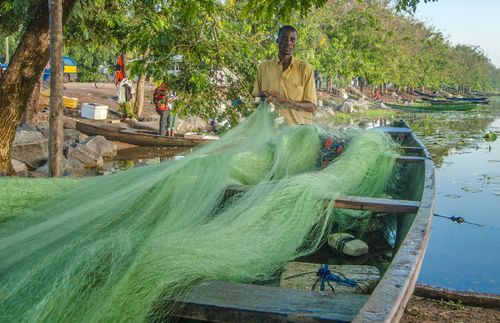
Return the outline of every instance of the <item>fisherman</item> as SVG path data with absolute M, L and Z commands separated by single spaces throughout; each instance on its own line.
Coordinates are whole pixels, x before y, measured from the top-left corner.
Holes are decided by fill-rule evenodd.
M 293 57 L 293 52 L 296 46 L 298 38 L 298 32 L 293 26 L 285 25 L 279 30 L 276 42 L 278 46 L 278 57 L 267 60 L 261 63 L 258 68 L 257 76 L 253 92 L 254 96 L 265 97 L 271 103 L 276 105 L 276 114 L 278 118 L 283 119 L 288 125 L 311 124 L 313 118 L 312 114 L 316 108 L 317 98 L 313 68 L 306 62 Z

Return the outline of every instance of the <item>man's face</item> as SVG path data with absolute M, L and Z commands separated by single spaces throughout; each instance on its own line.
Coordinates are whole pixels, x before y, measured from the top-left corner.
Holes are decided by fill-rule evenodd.
M 293 54 L 293 51 L 296 45 L 297 37 L 297 35 L 295 31 L 289 30 L 285 30 L 282 34 L 277 40 L 278 45 L 280 54 L 286 55 L 290 55 Z

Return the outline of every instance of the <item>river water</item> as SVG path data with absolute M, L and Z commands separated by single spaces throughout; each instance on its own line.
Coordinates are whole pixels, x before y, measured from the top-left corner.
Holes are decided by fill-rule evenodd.
M 476 111 L 462 112 L 424 113 L 405 114 L 397 117 L 406 119 L 428 148 L 436 165 L 436 214 L 447 217 L 461 217 L 474 224 L 456 223 L 446 218 L 434 216 L 430 240 L 419 279 L 420 282 L 449 289 L 500 294 L 500 101 L 500 97 L 493 97 L 489 106 L 481 106 Z M 142 149 L 119 156 L 113 167 L 121 169 L 158 162 L 174 158 L 180 158 L 189 151 L 154 148 L 148 148 L 146 154 Z M 495 132 L 499 139 L 494 141 L 488 141 L 482 137 L 489 132 Z M 367 120 L 363 120 L 362 124 L 367 125 Z
M 483 107 L 478 111 L 458 113 L 441 113 L 414 115 L 409 117 L 411 125 L 429 149 L 436 164 L 436 196 L 435 213 L 444 216 L 462 217 L 473 224 L 459 224 L 442 217 L 434 217 L 430 239 L 419 280 L 423 283 L 458 290 L 482 292 L 500 294 L 500 111 L 500 97 L 493 97 L 487 110 Z M 494 141 L 488 141 L 482 137 L 488 132 L 495 132 L 499 139 Z

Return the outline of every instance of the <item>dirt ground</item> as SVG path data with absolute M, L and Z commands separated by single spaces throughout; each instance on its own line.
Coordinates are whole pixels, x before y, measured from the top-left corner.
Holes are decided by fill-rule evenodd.
M 462 322 L 466 323 L 471 322 L 482 322 L 487 323 L 500 322 L 500 309 L 494 309 L 470 306 L 466 306 L 456 302 L 429 299 L 415 296 L 413 296 L 407 306 L 404 314 L 400 322 L 404 323 L 437 322 Z
M 413 296 L 410 301 L 400 322 L 406 323 L 427 322 L 494 322 L 500 322 L 500 309 L 492 309 L 477 307 L 467 306 L 454 302 L 442 301 Z M 110 109 L 117 110 L 119 105 L 116 103 L 117 89 L 113 83 L 106 84 L 103 88 L 97 89 L 93 83 L 86 83 L 73 82 L 64 84 L 64 96 L 78 98 L 80 106 L 83 103 L 97 103 L 109 106 Z M 145 95 L 143 116 L 152 115 L 156 114 L 154 110 L 154 106 L 152 102 L 152 95 L 155 85 L 151 83 L 147 83 L 145 87 Z
M 114 84 L 110 83 L 105 84 L 102 88 L 99 89 L 95 87 L 94 83 L 69 82 L 64 84 L 64 96 L 78 98 L 79 106 L 83 103 L 97 103 L 106 105 L 113 110 L 118 110 L 118 105 L 116 101 L 117 93 L 117 88 Z M 156 114 L 154 108 L 152 101 L 153 93 L 155 86 L 153 83 L 146 83 L 145 88 L 144 106 L 142 115 L 144 116 Z

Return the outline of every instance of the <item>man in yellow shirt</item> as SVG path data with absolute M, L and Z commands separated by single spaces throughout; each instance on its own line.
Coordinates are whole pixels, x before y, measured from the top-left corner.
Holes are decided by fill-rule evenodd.
M 316 107 L 317 97 L 314 79 L 314 73 L 312 67 L 306 62 L 293 57 L 293 52 L 297 43 L 298 34 L 296 29 L 291 26 L 287 25 L 280 28 L 278 35 L 277 42 L 279 50 L 278 54 L 278 58 L 273 58 L 262 62 L 259 66 L 253 93 L 256 96 L 265 96 L 268 101 L 276 105 L 276 113 L 278 117 L 283 117 L 287 125 L 312 124 L 312 114 Z

